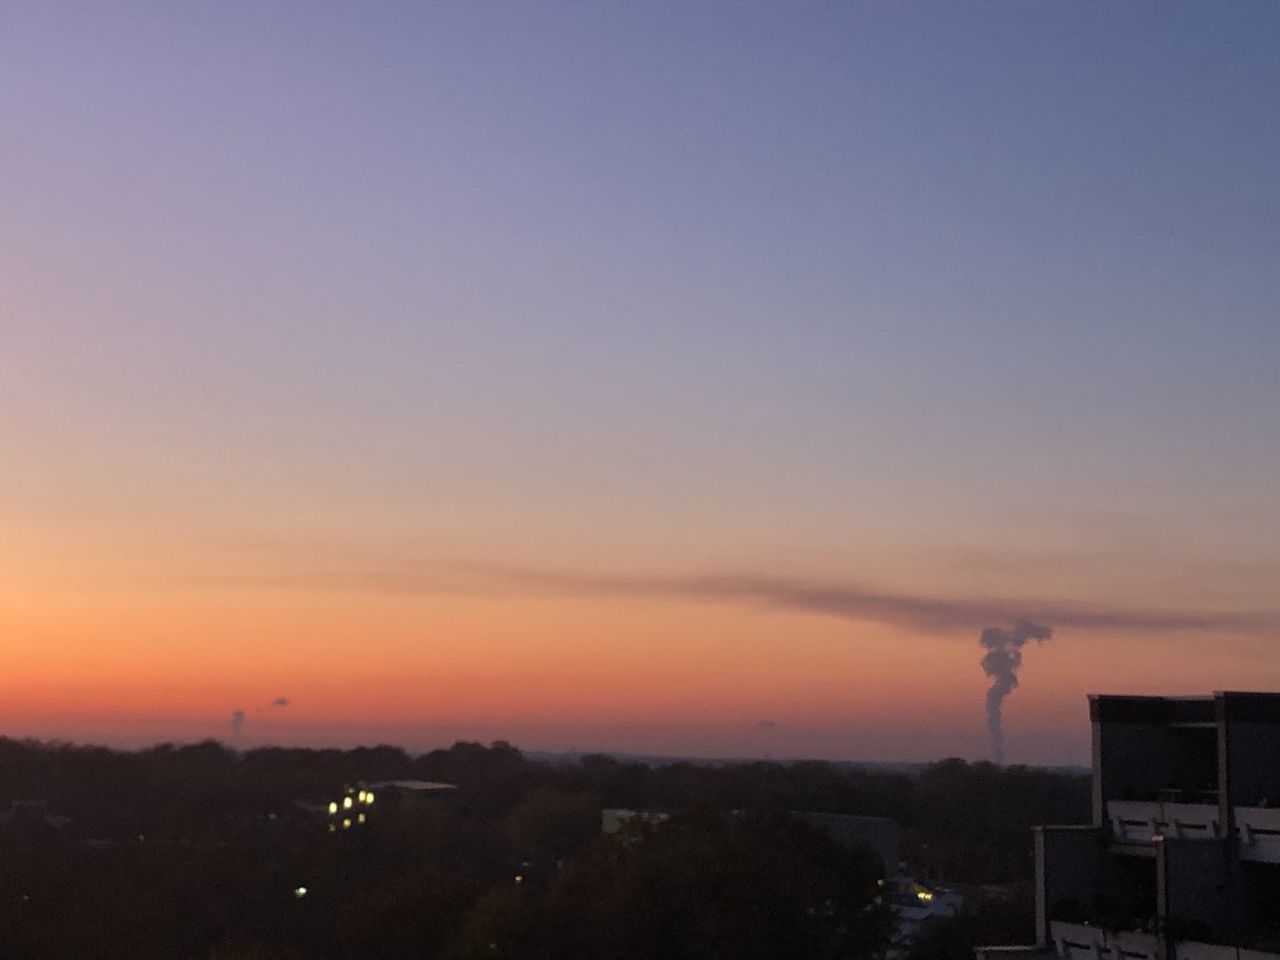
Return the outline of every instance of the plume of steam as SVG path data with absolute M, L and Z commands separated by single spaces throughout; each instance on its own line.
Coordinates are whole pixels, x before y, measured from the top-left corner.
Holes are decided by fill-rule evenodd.
M 231 715 L 231 727 L 232 741 L 234 745 L 238 745 L 240 741 L 246 716 L 245 711 L 237 708 Z
M 1002 702 L 1018 685 L 1017 671 L 1022 661 L 1022 648 L 1032 639 L 1041 642 L 1050 639 L 1053 630 L 1024 619 L 1018 621 L 1011 631 L 992 626 L 982 631 L 979 644 L 986 650 L 981 662 L 984 673 L 993 679 L 986 697 L 986 713 L 991 742 L 992 760 L 997 764 L 1004 763 L 1004 738 L 1002 716 Z

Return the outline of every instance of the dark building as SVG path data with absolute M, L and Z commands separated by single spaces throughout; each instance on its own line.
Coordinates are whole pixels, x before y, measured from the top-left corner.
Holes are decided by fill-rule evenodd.
M 1078 960 L 1257 960 L 1280 953 L 1280 694 L 1219 692 L 1209 697 L 1181 698 L 1094 695 L 1089 698 L 1093 737 L 1093 823 L 1082 826 L 1042 826 L 1034 831 L 1037 878 L 1037 944 L 1026 948 L 978 948 L 980 960 L 1020 952 Z

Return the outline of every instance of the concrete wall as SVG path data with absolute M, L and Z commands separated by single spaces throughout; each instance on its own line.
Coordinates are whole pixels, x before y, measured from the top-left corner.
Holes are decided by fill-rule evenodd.
M 1180 700 L 1164 698 L 1091 696 L 1090 714 L 1093 725 L 1093 798 L 1095 825 L 1105 823 L 1105 802 L 1112 799 L 1157 800 L 1160 791 L 1172 788 L 1216 789 L 1219 777 L 1218 738 L 1212 725 L 1215 720 L 1214 702 L 1207 698 Z
M 1280 946 L 1280 912 L 1276 909 L 1280 900 L 1280 864 L 1264 863 L 1243 863 L 1238 865 L 1239 874 L 1240 908 L 1237 920 L 1241 942 L 1264 943 L 1270 946 Z
M 1059 903 L 1072 899 L 1086 905 L 1100 891 L 1106 888 L 1107 837 L 1105 831 L 1094 827 L 1067 826 L 1063 827 L 1043 826 L 1034 829 L 1037 882 L 1036 889 L 1036 920 L 1037 944 L 1042 947 L 1050 944 L 1049 927 L 1052 912 Z
M 1280 806 L 1280 721 L 1280 695 L 1272 694 L 1223 692 L 1214 695 L 1219 728 L 1220 777 L 1226 785 L 1224 804 L 1244 806 Z
M 1156 839 L 1157 909 L 1162 929 L 1170 939 L 1218 941 L 1231 937 L 1234 932 L 1237 897 L 1232 894 L 1234 886 L 1229 855 L 1229 841 L 1177 839 L 1170 837 L 1160 837 Z

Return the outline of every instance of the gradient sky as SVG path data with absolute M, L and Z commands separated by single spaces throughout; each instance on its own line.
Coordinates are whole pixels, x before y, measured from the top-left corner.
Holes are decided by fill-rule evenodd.
M 435 744 L 502 737 L 528 748 L 884 759 L 986 754 L 979 631 L 1027 615 L 1056 628 L 1051 642 L 1031 649 L 1006 711 L 1010 761 L 1088 762 L 1086 693 L 1280 689 L 1280 56 L 1280 8 L 1270 4 L 796 3 L 3 4 L 0 20 L 0 733 L 127 744 L 228 735 L 231 710 L 246 710 L 244 742 Z

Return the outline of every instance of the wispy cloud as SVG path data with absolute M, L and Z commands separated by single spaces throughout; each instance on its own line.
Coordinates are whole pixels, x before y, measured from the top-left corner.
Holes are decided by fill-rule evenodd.
M 293 589 L 344 590 L 381 593 L 516 593 L 586 597 L 629 596 L 659 597 L 692 602 L 743 604 L 883 624 L 926 633 L 966 632 L 994 623 L 1013 623 L 1023 618 L 1052 623 L 1059 628 L 1127 633 L 1202 633 L 1257 634 L 1280 630 L 1280 610 L 1175 609 L 1018 598 L 943 596 L 881 589 L 857 583 L 754 574 L 622 575 L 546 569 L 491 563 L 462 563 L 436 566 L 390 565 L 383 569 L 335 570 L 273 576 L 218 578 L 221 584 Z
M 475 568 L 490 575 L 495 582 L 547 592 L 588 595 L 625 594 L 663 596 L 692 600 L 750 603 L 860 621 L 878 622 L 925 632 L 969 631 L 976 625 L 1027 618 L 1051 622 L 1060 627 L 1137 633 L 1202 632 L 1249 633 L 1280 629 L 1280 611 L 1169 610 L 1118 607 L 1048 600 L 949 597 L 879 590 L 856 584 L 764 576 L 719 575 L 701 576 L 603 576 L 491 566 Z

